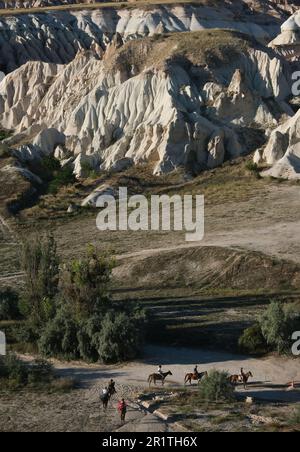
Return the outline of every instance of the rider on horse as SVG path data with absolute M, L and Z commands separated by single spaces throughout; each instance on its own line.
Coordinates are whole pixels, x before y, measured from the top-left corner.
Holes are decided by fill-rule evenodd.
M 162 375 L 163 377 L 163 374 L 162 365 L 159 365 L 158 370 L 158 374 Z
M 111 396 L 115 394 L 117 392 L 115 388 L 115 383 L 113 379 L 111 379 L 109 383 L 108 390 L 108 391 L 110 395 Z
M 198 365 L 196 365 L 194 369 L 194 373 L 195 379 L 197 379 L 199 375 L 198 369 Z

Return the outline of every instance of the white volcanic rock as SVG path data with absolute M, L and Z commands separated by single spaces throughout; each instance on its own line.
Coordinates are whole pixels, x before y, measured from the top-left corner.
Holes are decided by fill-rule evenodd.
M 118 8 L 72 11 L 57 11 L 49 13 L 23 14 L 0 17 L 0 71 L 10 72 L 31 60 L 64 64 L 71 62 L 79 50 L 84 49 L 98 50 L 99 56 L 117 31 L 126 40 L 164 32 L 197 31 L 204 29 L 214 29 L 219 28 L 239 31 L 247 34 L 265 43 L 274 38 L 280 31 L 280 26 L 285 15 L 270 7 L 262 19 L 261 8 L 249 10 L 240 0 L 220 4 L 217 9 L 215 6 L 191 5 L 174 5 L 128 8 Z
M 260 156 L 257 153 L 255 157 L 257 163 L 263 162 L 273 166 L 270 169 L 262 173 L 263 176 L 270 176 L 291 179 L 300 179 L 300 109 L 297 114 L 289 120 L 272 132 L 268 143 L 264 151 Z
M 273 40 L 270 42 L 269 46 L 277 50 L 281 54 L 288 59 L 294 61 L 298 61 L 300 54 L 300 12 L 299 10 L 294 14 L 282 25 L 281 29 L 281 33 Z
M 12 142 L 17 142 L 19 133 L 23 143 L 27 135 L 28 144 L 15 151 L 22 161 L 31 160 L 42 154 L 53 154 L 61 158 L 63 164 L 71 164 L 77 177 L 84 177 L 92 170 L 122 170 L 132 164 L 151 162 L 155 173 L 163 173 L 184 165 L 195 172 L 222 164 L 225 158 L 233 158 L 247 152 L 247 144 L 238 133 L 238 127 L 262 126 L 276 126 L 285 113 L 290 113 L 284 101 L 289 92 L 289 86 L 279 59 L 271 53 L 252 48 L 213 68 L 195 66 L 189 67 L 169 57 L 177 48 L 177 41 L 167 37 L 170 48 L 161 60 L 148 62 L 147 57 L 161 44 L 153 41 L 150 49 L 148 40 L 131 42 L 120 48 L 120 36 L 110 44 L 109 55 L 100 60 L 93 52 L 80 52 L 70 64 L 64 66 L 37 62 L 28 63 L 6 77 L 0 84 L 0 124 L 16 132 Z M 129 58 L 133 51 L 137 54 L 129 64 Z M 193 37 L 201 40 L 202 34 L 198 33 Z M 208 84 L 204 78 L 215 80 Z M 273 104 L 271 109 L 264 99 Z M 30 104 L 31 95 L 35 97 Z

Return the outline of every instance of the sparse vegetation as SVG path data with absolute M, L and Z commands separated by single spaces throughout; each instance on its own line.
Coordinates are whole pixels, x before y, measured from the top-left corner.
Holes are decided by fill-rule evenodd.
M 296 312 L 292 306 L 285 305 L 280 301 L 274 300 L 269 305 L 258 319 L 258 323 L 251 327 L 245 330 L 239 341 L 239 345 L 242 350 L 251 354 L 255 354 L 264 353 L 270 350 L 280 353 L 290 353 L 292 333 L 300 328 L 300 317 L 298 312 Z
M 242 335 L 239 340 L 239 347 L 242 352 L 247 353 L 254 355 L 265 354 L 268 350 L 268 346 L 262 332 L 260 325 L 258 323 L 246 329 Z
M 25 241 L 23 246 L 22 261 L 25 274 L 25 288 L 22 293 L 20 305 L 25 321 L 16 326 L 15 338 L 20 342 L 27 343 L 34 342 L 38 344 L 39 352 L 46 357 L 59 357 L 67 359 L 81 358 L 90 361 L 116 362 L 135 357 L 139 350 L 142 342 L 145 320 L 145 313 L 133 304 L 124 305 L 112 302 L 110 294 L 110 282 L 113 262 L 109 257 L 102 254 L 93 247 L 89 247 L 85 258 L 74 260 L 60 268 L 56 245 L 52 235 L 42 238 L 36 237 Z
M 29 364 L 25 363 L 19 359 L 13 354 L 9 354 L 6 356 L 0 358 L 0 383 L 2 387 L 6 385 L 10 388 L 13 389 L 29 385 L 39 385 L 50 382 L 53 378 L 53 368 L 48 362 L 38 359 Z
M 62 187 L 74 184 L 76 181 L 72 168 L 68 166 L 64 166 L 66 167 L 61 168 L 56 172 L 48 186 L 48 192 L 51 194 L 55 195 Z
M 200 384 L 199 390 L 200 396 L 204 401 L 211 402 L 215 402 L 234 401 L 234 389 L 229 381 L 229 375 L 225 372 L 221 372 L 216 370 L 212 370 L 207 377 L 203 378 Z

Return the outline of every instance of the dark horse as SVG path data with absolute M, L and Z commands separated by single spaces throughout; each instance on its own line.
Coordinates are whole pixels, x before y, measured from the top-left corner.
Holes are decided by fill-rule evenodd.
M 108 403 L 112 397 L 116 392 L 114 385 L 113 386 L 109 386 L 106 394 L 101 394 L 100 398 L 103 405 L 103 409 L 106 410 L 108 405 Z

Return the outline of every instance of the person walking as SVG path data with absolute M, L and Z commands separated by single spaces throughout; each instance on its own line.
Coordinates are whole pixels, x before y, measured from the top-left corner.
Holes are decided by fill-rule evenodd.
M 125 419 L 127 411 L 127 407 L 124 397 L 118 404 L 118 410 L 120 414 L 121 420 L 121 422 L 125 422 Z

